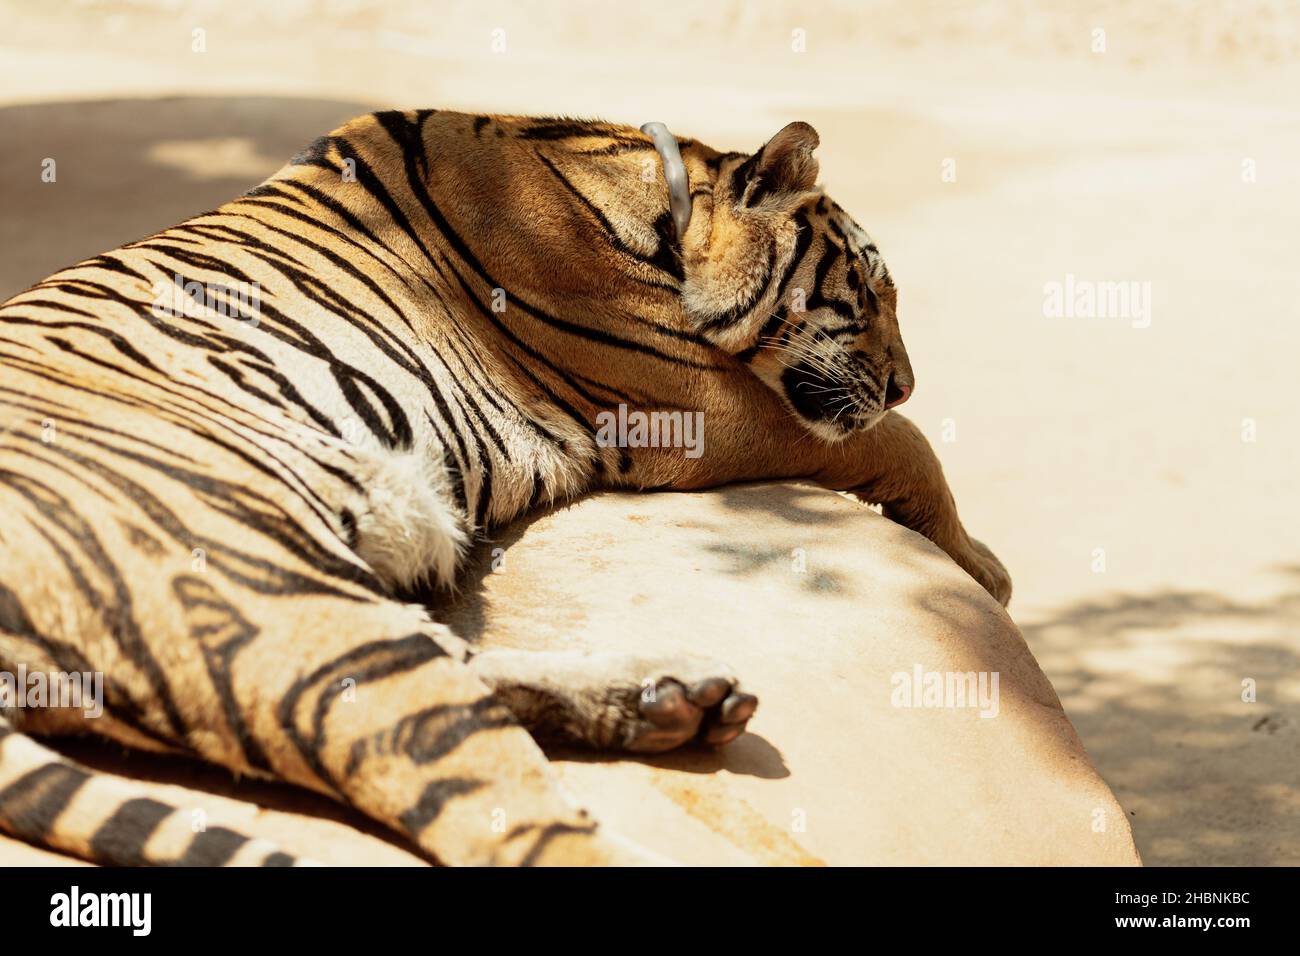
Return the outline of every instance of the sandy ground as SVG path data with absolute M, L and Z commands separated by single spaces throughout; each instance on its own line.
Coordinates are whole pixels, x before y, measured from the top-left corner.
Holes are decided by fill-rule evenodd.
M 60 267 L 213 206 L 268 174 L 300 145 L 350 115 L 377 106 L 427 106 L 660 121 L 720 147 L 751 149 L 792 118 L 819 129 L 824 184 L 877 238 L 901 287 L 901 322 L 920 386 L 907 411 L 939 447 L 969 527 L 998 551 L 1017 580 L 1013 612 L 1097 765 L 1126 809 L 1147 864 L 1300 864 L 1300 505 L 1293 494 L 1300 458 L 1295 361 L 1300 341 L 1300 282 L 1293 262 L 1300 211 L 1300 9 L 1293 4 L 1081 3 L 1053 12 L 1032 4 L 828 3 L 814 12 L 801 3 L 654 4 L 653 10 L 614 12 L 592 2 L 531 8 L 463 3 L 295 2 L 263 14 L 252 4 L 125 2 L 56 5 L 0 1 L 0 297 Z M 1113 318 L 1049 317 L 1044 287 L 1074 281 L 1150 283 L 1150 310 Z M 58 160 L 58 183 L 39 181 L 43 158 Z

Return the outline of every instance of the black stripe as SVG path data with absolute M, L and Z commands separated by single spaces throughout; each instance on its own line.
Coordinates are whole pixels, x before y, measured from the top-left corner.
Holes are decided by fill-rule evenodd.
M 247 837 L 223 827 L 215 827 L 197 834 L 183 855 L 174 861 L 177 866 L 190 866 L 217 867 L 226 865 L 243 846 L 250 842 Z
M 437 818 L 448 803 L 457 797 L 472 793 L 487 785 L 484 781 L 461 778 L 453 778 L 445 780 L 433 781 L 426 786 L 416 804 L 401 813 L 398 819 L 400 824 L 407 833 L 415 837 Z
M 289 159 L 289 165 L 309 165 L 330 168 L 325 158 L 333 143 L 333 137 L 326 135 L 314 140 Z
M 43 843 L 51 831 L 55 822 L 77 793 L 90 780 L 90 774 L 73 766 L 59 762 L 50 762 L 30 771 L 0 791 L 0 821 L 7 830 L 22 839 L 35 843 Z
M 509 834 L 507 840 L 531 831 L 536 833 L 535 841 L 533 846 L 519 865 L 523 866 L 531 866 L 536 863 L 545 849 L 552 841 L 561 836 L 574 834 L 593 835 L 597 829 L 596 823 L 582 825 L 554 823 L 542 827 L 536 824 L 529 824 L 518 827 Z
M 338 781 L 321 759 L 325 742 L 324 722 L 334 701 L 343 691 L 342 678 L 352 678 L 357 685 L 416 669 L 435 658 L 447 656 L 445 651 L 427 635 L 413 634 L 401 639 L 372 642 L 356 647 L 297 680 L 286 692 L 277 708 L 279 723 L 300 754 L 321 782 L 338 791 Z M 318 691 L 311 717 L 311 736 L 305 736 L 297 710 L 304 697 L 313 690 Z
M 145 846 L 163 821 L 175 812 L 175 807 L 147 798 L 135 798 L 125 802 L 97 829 L 90 842 L 90 855 L 99 864 L 119 866 L 141 866 L 150 862 L 145 856 Z
M 271 771 L 272 767 L 263 749 L 251 732 L 234 691 L 233 669 L 239 653 L 256 639 L 261 630 L 243 615 L 238 608 L 223 597 L 210 582 L 195 575 L 179 575 L 172 579 L 172 590 L 184 611 L 184 619 L 189 631 L 189 637 L 199 645 L 209 677 L 220 701 L 227 722 L 247 764 L 259 770 Z
M 518 129 L 517 134 L 522 139 L 554 140 L 576 138 L 606 138 L 625 143 L 647 147 L 648 137 L 637 138 L 630 129 L 598 121 L 587 121 L 542 117 L 535 119 L 526 126 Z

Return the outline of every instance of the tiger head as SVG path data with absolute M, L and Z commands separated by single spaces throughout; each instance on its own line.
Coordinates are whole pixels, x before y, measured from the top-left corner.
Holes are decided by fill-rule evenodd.
M 881 256 L 868 234 L 816 187 L 818 133 L 805 122 L 790 123 L 753 154 L 721 152 L 690 138 L 675 138 L 659 123 L 637 128 L 590 120 L 432 113 L 382 113 L 356 121 L 323 142 L 363 150 L 374 143 L 376 169 L 405 169 L 407 180 L 422 180 L 439 220 L 424 240 L 435 247 L 449 236 L 491 264 L 474 268 L 524 314 L 549 315 L 531 334 L 535 344 L 554 334 L 545 349 L 548 359 L 576 370 L 586 366 L 592 341 L 617 349 L 621 358 L 659 354 L 666 341 L 687 349 L 681 337 L 648 334 L 646 323 L 670 327 L 698 346 L 728 352 L 780 398 L 791 415 L 813 433 L 834 442 L 871 427 L 910 395 L 915 383 L 896 317 L 896 291 Z M 335 162 L 310 155 L 300 162 L 325 163 L 328 176 L 336 176 Z M 620 369 L 634 380 L 646 377 L 638 362 Z M 402 164 L 386 159 L 395 142 L 404 152 Z M 358 166 L 361 184 L 378 195 L 379 189 Z
M 682 243 L 683 297 L 687 313 L 710 342 L 744 362 L 812 432 L 835 442 L 875 424 L 887 410 L 907 400 L 915 383 L 896 317 L 896 289 L 874 242 L 842 208 L 816 189 L 818 135 L 808 123 L 789 124 L 753 155 L 716 154 L 705 161 L 713 176 L 712 189 L 698 196 Z

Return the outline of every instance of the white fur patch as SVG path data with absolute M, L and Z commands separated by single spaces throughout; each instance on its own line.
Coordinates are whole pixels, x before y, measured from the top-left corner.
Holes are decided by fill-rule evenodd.
M 453 495 L 445 471 L 429 451 L 369 448 L 355 452 L 357 459 L 356 476 L 366 490 L 367 508 L 356 517 L 357 552 L 388 587 L 405 588 L 427 583 L 451 587 L 468 539 L 452 507 Z

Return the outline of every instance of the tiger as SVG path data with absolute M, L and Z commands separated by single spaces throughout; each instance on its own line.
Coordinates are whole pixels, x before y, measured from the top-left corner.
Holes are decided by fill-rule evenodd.
M 1004 606 L 1012 584 L 1000 561 L 964 530 L 938 460 L 919 429 L 895 410 L 916 386 L 897 320 L 897 289 L 873 239 L 817 185 L 819 134 L 807 123 L 791 122 L 753 153 L 723 152 L 658 126 L 422 109 L 364 114 L 312 142 L 267 180 L 218 208 L 60 271 L 0 305 L 0 664 L 10 679 L 0 715 L 0 831 L 38 846 L 106 865 L 305 865 L 314 861 L 224 826 L 192 827 L 189 814 L 128 778 L 91 770 L 46 745 L 49 738 L 85 734 L 308 789 L 355 808 L 440 865 L 636 865 L 672 862 L 602 825 L 561 788 L 541 745 L 555 741 L 631 755 L 728 744 L 743 733 L 759 701 L 725 663 L 699 656 L 479 649 L 437 621 L 474 546 L 516 518 L 607 489 L 693 491 L 746 481 L 801 479 L 855 497 L 933 541 Z M 596 421 L 617 409 L 701 416 L 701 454 L 661 441 L 607 440 Z M 18 672 L 102 676 L 100 713 L 70 705 L 21 707 Z

